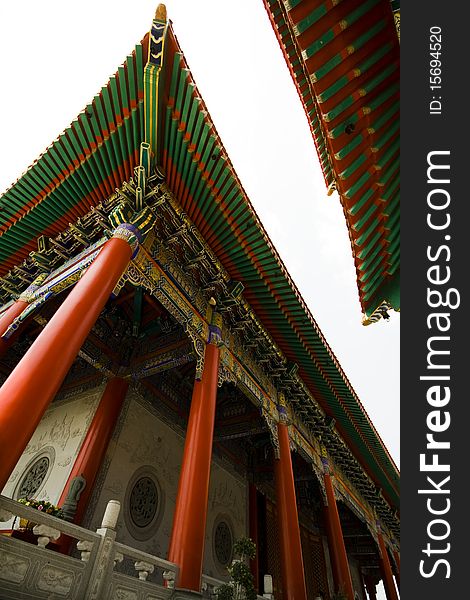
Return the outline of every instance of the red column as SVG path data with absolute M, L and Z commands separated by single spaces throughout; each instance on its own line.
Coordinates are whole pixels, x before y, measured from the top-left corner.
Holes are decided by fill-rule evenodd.
M 336 539 L 332 528 L 328 505 L 323 508 L 328 541 L 328 545 L 330 561 L 332 570 L 333 580 L 335 590 L 339 590 L 342 579 L 341 574 L 337 561 L 338 551 L 336 547 Z
M 27 289 L 23 291 L 19 297 L 0 317 L 0 358 L 6 352 L 11 342 L 11 338 L 7 340 L 2 337 L 16 318 L 26 309 L 32 300 L 33 296 L 32 295 L 42 284 L 48 275 L 43 273 L 37 277 Z
M 169 560 L 179 565 L 179 575 L 176 583 L 178 588 L 200 592 L 201 581 L 210 474 L 213 435 L 215 416 L 220 348 L 210 342 L 206 346 L 203 375 L 200 381 L 196 381 L 194 385 L 177 496 L 169 553 Z
M 372 578 L 370 575 L 366 575 L 368 576 L 365 576 L 365 582 L 366 588 L 369 598 L 369 600 L 377 600 L 376 589 L 375 583 L 374 583 Z
M 8 328 L 12 323 L 16 317 L 18 317 L 29 304 L 26 300 L 19 298 L 7 309 L 3 313 L 0 317 L 0 337 L 4 334 Z M 3 344 L 5 343 L 2 339 Z
M 2 459 L 0 466 L 0 489 L 2 489 L 51 401 L 58 390 L 85 339 L 108 299 L 114 287 L 126 268 L 137 244 L 136 229 L 125 224 L 117 229 L 114 237 L 105 244 L 95 260 L 90 266 L 0 389 L 0 455 Z
M 73 522 L 80 524 L 93 488 L 94 482 L 105 455 L 113 431 L 120 414 L 129 384 L 127 380 L 117 377 L 109 380 L 107 384 L 81 447 L 58 503 L 62 507 L 66 499 L 71 481 L 77 477 L 81 476 L 86 480 L 86 485 L 80 496 Z
M 383 578 L 384 586 L 386 594 L 388 600 L 398 600 L 398 596 L 393 579 L 392 569 L 390 564 L 388 555 L 381 531 L 378 525 L 378 541 L 381 557 L 381 563 L 383 574 Z
M 8 349 L 11 343 L 11 338 L 7 340 L 2 337 L 15 318 L 19 316 L 28 305 L 27 301 L 20 299 L 18 299 L 4 312 L 0 318 L 0 358 L 4 355 Z
M 396 568 L 396 580 L 398 588 L 399 590 L 400 588 L 400 555 L 398 549 L 394 546 L 393 555 L 395 560 Z
M 306 590 L 297 506 L 289 440 L 288 428 L 286 422 L 278 422 L 279 459 L 275 459 L 276 494 L 281 547 L 281 558 L 283 593 L 284 600 L 307 600 Z M 281 420 L 283 414 L 280 410 Z
M 334 538 L 334 545 L 329 549 L 335 553 L 334 560 L 338 571 L 339 581 L 339 588 L 345 593 L 348 600 L 354 600 L 354 594 L 347 556 L 340 520 L 335 497 L 327 458 L 323 455 L 322 460 L 325 469 L 324 476 L 325 489 L 328 503 L 327 517 L 329 521 L 331 529 L 331 533 Z
M 250 569 L 254 579 L 254 587 L 259 593 L 259 551 L 258 528 L 258 510 L 257 495 L 258 493 L 256 487 L 253 483 L 249 483 L 249 536 L 256 545 L 256 555 L 254 559 L 250 561 Z

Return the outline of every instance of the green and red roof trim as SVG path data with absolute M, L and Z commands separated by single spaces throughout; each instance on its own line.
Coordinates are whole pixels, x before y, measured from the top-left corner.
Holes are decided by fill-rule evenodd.
M 282 51 L 303 105 L 317 149 L 326 184 L 330 191 L 336 189 L 339 194 L 348 229 L 356 270 L 359 298 L 364 315 L 364 324 L 376 321 L 389 307 L 399 311 L 399 272 L 400 256 L 399 233 L 399 40 L 397 32 L 399 25 L 399 4 L 385 0 L 263 0 Z

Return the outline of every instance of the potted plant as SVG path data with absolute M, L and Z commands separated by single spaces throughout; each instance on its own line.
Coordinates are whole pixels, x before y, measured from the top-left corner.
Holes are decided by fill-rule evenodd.
M 63 514 L 62 509 L 45 500 L 39 500 L 31 498 L 22 498 L 18 500 L 19 503 L 42 512 L 49 514 L 58 518 L 63 518 Z M 24 518 L 20 518 L 19 522 L 20 528 L 32 530 L 36 523 L 30 521 Z
M 249 538 L 242 538 L 234 544 L 233 551 L 233 555 L 240 557 L 233 560 L 231 566 L 227 569 L 230 576 L 230 582 L 219 587 L 215 591 L 215 597 L 219 600 L 256 600 L 257 594 L 254 585 L 254 579 L 246 562 L 247 559 L 253 559 L 256 554 L 256 544 Z
M 25 518 L 19 518 L 19 529 L 13 529 L 12 536 L 33 543 L 37 543 L 38 546 L 43 547 L 47 546 L 51 540 L 57 540 L 60 536 L 59 530 L 44 524 L 38 524 Z M 64 518 L 62 509 L 45 500 L 38 500 L 30 498 L 22 498 L 18 500 L 19 503 L 58 518 Z

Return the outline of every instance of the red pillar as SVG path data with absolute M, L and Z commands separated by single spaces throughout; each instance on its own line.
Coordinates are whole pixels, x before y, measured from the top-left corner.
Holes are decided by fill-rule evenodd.
M 250 569 L 254 579 L 254 587 L 259 593 L 259 551 L 258 528 L 258 508 L 257 495 L 258 493 L 256 487 L 253 483 L 249 483 L 249 536 L 256 545 L 256 555 L 254 559 L 250 561 Z
M 323 512 L 324 516 L 327 534 L 329 554 L 332 571 L 334 587 L 335 590 L 339 589 L 342 581 L 341 574 L 337 561 L 338 551 L 336 547 L 336 539 L 332 528 L 328 505 L 323 506 Z
M 368 596 L 369 596 L 369 600 L 377 600 L 376 589 L 375 583 L 370 575 L 366 575 L 364 579 L 365 579 L 365 584 Z
M 12 342 L 12 338 L 6 339 L 2 338 L 2 337 L 16 318 L 27 308 L 32 300 L 32 294 L 42 285 L 48 274 L 40 274 L 33 282 L 6 311 L 4 311 L 0 317 L 0 357 L 4 355 Z
M 28 305 L 28 302 L 24 300 L 18 299 L 4 312 L 0 318 L 0 358 L 4 355 L 8 349 L 11 343 L 11 338 L 7 340 L 1 337 L 12 323 L 16 317 L 18 317 Z
M 6 309 L 0 317 L 0 337 L 4 334 L 8 328 L 12 323 L 16 317 L 18 317 L 29 304 L 27 301 L 20 298 L 15 301 L 8 309 Z M 3 344 L 5 342 L 2 340 Z
M 284 600 L 307 600 L 299 524 L 289 440 L 288 428 L 286 422 L 278 422 L 279 459 L 275 459 L 276 494 L 281 547 L 281 558 L 283 593 Z M 280 414 L 282 420 L 282 411 Z
M 135 233 L 139 232 L 131 226 L 125 224 L 117 229 L 113 238 L 107 241 L 94 261 L 90 266 L 0 389 L 0 455 L 2 459 L 0 466 L 0 489 L 3 488 L 47 408 L 60 386 L 90 330 L 103 308 L 116 284 L 126 268 L 137 243 Z
M 331 530 L 331 534 L 334 538 L 334 543 L 332 549 L 330 546 L 330 553 L 332 550 L 335 554 L 333 561 L 337 568 L 339 580 L 339 588 L 346 594 L 347 600 L 354 600 L 354 594 L 347 556 L 340 520 L 335 497 L 327 458 L 323 456 L 322 461 L 325 469 L 324 476 L 324 482 L 328 505 L 326 514 L 330 524 Z
M 219 348 L 210 342 L 206 346 L 203 375 L 200 381 L 196 381 L 194 385 L 177 496 L 169 552 L 169 560 L 179 565 L 180 570 L 176 584 L 178 588 L 200 592 L 201 581 L 210 474 L 212 447 L 215 416 L 219 359 Z
M 393 579 L 392 569 L 390 564 L 388 554 L 379 525 L 378 532 L 378 541 L 381 557 L 381 563 L 383 574 L 383 578 L 384 586 L 386 594 L 388 600 L 398 600 L 398 596 Z
M 395 547 L 393 551 L 393 555 L 395 560 L 396 568 L 396 580 L 398 588 L 399 590 L 400 588 L 400 555 L 398 549 Z
M 71 481 L 77 477 L 81 476 L 85 479 L 86 485 L 80 496 L 73 522 L 80 524 L 93 488 L 94 482 L 105 455 L 113 431 L 120 414 L 129 384 L 127 380 L 118 377 L 114 377 L 108 381 L 93 418 L 58 503 L 62 507 L 66 499 Z

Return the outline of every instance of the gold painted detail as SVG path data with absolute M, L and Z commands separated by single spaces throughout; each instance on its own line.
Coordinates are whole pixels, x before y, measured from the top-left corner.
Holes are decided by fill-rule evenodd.
M 153 295 L 157 296 L 159 300 L 164 300 L 165 306 L 176 319 L 185 327 L 191 329 L 205 342 L 208 338 L 209 329 L 208 325 L 199 314 L 195 312 L 192 306 L 163 270 L 156 260 L 152 258 L 145 248 L 141 247 L 134 261 L 138 270 L 142 272 L 151 283 Z
M 335 474 L 334 485 L 335 491 L 338 495 L 350 508 L 362 522 L 367 523 L 371 523 L 373 515 L 372 509 L 366 512 L 365 507 L 360 505 L 350 490 L 347 489 Z
M 78 269 L 68 275 L 67 277 L 52 285 L 50 289 L 53 294 L 56 295 L 71 286 L 78 282 L 84 272 L 88 267 L 97 255 L 99 253 L 97 252 L 90 257 L 90 261 L 86 264 L 82 264 L 80 269 Z
M 266 423 L 268 427 L 269 432 L 274 451 L 274 455 L 276 459 L 280 459 L 280 450 L 278 434 L 277 425 L 277 420 L 268 412 L 263 409 L 261 412 L 262 416 Z
M 237 382 L 239 386 L 258 407 L 277 419 L 277 412 L 276 405 L 269 394 L 259 385 L 246 369 L 234 355 L 226 345 L 221 348 L 220 359 L 220 365 L 225 369 L 232 374 L 233 379 Z
M 7 340 L 29 316 L 34 313 L 48 300 L 52 297 L 57 295 L 77 282 L 88 267 L 98 255 L 100 248 L 90 252 L 84 251 L 85 256 L 66 269 L 62 267 L 56 270 L 59 272 L 49 275 L 45 273 L 36 278 L 32 285 L 28 288 L 30 291 L 27 295 L 28 289 L 24 293 L 28 299 L 29 305 L 9 326 L 2 337 Z M 68 261 L 66 264 L 74 261 Z
M 161 3 L 159 3 L 156 10 L 154 20 L 162 22 L 166 22 L 167 20 L 167 10 L 165 4 Z
M 82 347 L 78 354 L 79 357 L 99 371 L 106 375 L 108 378 L 116 375 L 117 374 L 106 365 L 99 360 L 93 357 L 90 353 L 86 351 L 86 349 Z
M 160 161 L 159 122 L 160 73 L 164 57 L 165 45 L 168 23 L 165 5 L 159 5 L 150 30 L 148 56 L 144 71 L 144 105 L 145 127 L 145 142 L 148 143 L 151 153 L 155 158 L 157 165 Z
M 144 239 L 153 229 L 155 222 L 155 216 L 150 207 L 146 206 L 140 211 L 133 211 L 129 204 L 123 202 L 109 215 L 109 220 L 116 228 L 113 234 L 114 238 L 122 239 L 128 242 L 134 252 L 136 251 L 140 240 Z
M 363 314 L 362 321 L 362 325 L 367 326 L 373 323 L 377 322 L 381 319 L 387 316 L 386 313 L 394 308 L 392 306 L 388 301 L 384 300 L 373 312 L 369 317 Z
M 95 244 L 91 247 L 91 253 L 89 248 L 82 253 L 83 258 L 78 257 L 69 261 L 49 276 L 45 277 L 46 282 L 35 290 L 32 295 L 31 302 L 35 302 L 47 295 L 56 295 L 76 283 L 80 278 L 82 274 L 95 259 L 105 241 L 103 238 L 99 243 Z M 67 266 L 73 262 L 72 266 Z
M 219 363 L 218 376 L 218 387 L 222 387 L 223 383 L 229 383 L 237 385 L 238 381 L 234 373 L 223 363 Z
M 400 41 L 400 10 L 398 10 L 394 12 L 394 18 L 395 26 L 396 28 L 399 41 Z
M 134 261 L 134 265 L 130 266 L 125 275 L 131 284 L 144 287 L 161 303 L 183 328 L 192 340 L 197 359 L 196 372 L 196 378 L 201 379 L 203 370 L 205 346 L 209 336 L 209 325 L 193 308 L 145 247 L 141 247 Z
M 170 248 L 166 248 L 161 244 L 156 243 L 152 248 L 152 256 L 161 266 L 162 270 L 170 276 L 176 283 L 185 296 L 200 313 L 204 315 L 207 303 L 201 291 L 191 280 L 178 263 L 177 259 L 173 254 Z
M 211 323 L 212 325 L 217 327 L 222 330 L 223 328 L 223 318 L 221 314 L 215 311 L 214 310 L 212 314 Z
M 132 374 L 132 378 L 135 379 L 145 378 L 155 374 L 163 372 L 188 363 L 196 358 L 191 344 L 187 344 L 179 348 L 169 350 L 165 352 L 160 352 L 157 356 L 146 360 L 144 364 L 133 369 Z
M 54 238 L 48 238 L 42 235 L 38 240 L 38 249 L 31 252 L 21 265 L 16 266 L 0 279 L 0 302 L 7 302 L 12 296 L 16 297 L 20 294 L 19 290 L 23 288 L 25 282 L 30 284 L 41 273 L 48 274 L 60 270 L 64 270 L 71 261 L 76 261 L 86 247 L 85 252 L 89 252 L 93 246 L 103 235 L 103 230 L 109 227 L 108 215 L 119 201 L 117 193 L 113 193 L 109 198 L 105 199 L 95 207 L 91 209 L 89 213 L 79 218 L 64 231 L 60 233 Z
M 22 293 L 20 295 L 18 299 L 29 303 L 33 302 L 35 297 L 34 293 L 38 290 L 47 278 L 49 273 L 43 273 L 36 277 L 30 286 Z

